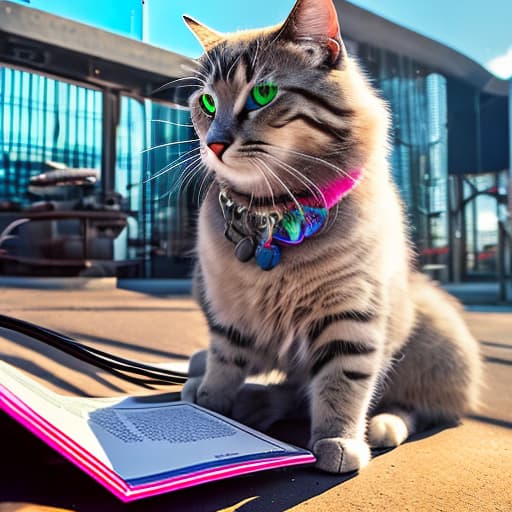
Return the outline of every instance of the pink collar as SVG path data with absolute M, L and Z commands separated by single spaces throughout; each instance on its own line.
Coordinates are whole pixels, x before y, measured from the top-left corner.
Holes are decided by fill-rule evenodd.
M 325 205 L 321 206 L 330 209 L 337 204 L 352 190 L 358 185 L 362 178 L 363 174 L 363 168 L 359 168 L 349 172 L 344 176 L 337 179 L 330 184 L 322 187 L 319 187 L 325 201 Z M 319 206 L 318 202 L 320 198 L 311 196 L 304 198 L 300 198 L 299 201 L 302 205 L 307 206 L 317 207 Z

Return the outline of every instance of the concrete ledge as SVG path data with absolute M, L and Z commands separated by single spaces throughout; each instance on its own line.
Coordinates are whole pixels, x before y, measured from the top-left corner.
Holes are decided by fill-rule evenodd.
M 489 282 L 474 282 L 452 283 L 443 283 L 442 287 L 447 291 L 459 299 L 464 305 L 512 305 L 512 284 L 507 282 L 507 297 L 510 299 L 505 303 L 500 302 L 499 289 L 499 284 L 493 280 Z
M 189 295 L 192 292 L 192 279 L 141 279 L 137 278 L 135 279 L 118 279 L 117 288 L 153 295 L 164 296 Z
M 117 288 L 117 278 L 113 277 L 98 278 L 96 277 L 17 277 L 4 276 L 0 278 L 0 287 L 22 288 L 52 290 L 113 290 Z

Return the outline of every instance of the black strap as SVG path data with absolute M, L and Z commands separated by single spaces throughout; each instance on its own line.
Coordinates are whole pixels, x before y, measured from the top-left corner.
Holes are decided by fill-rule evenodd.
M 78 342 L 72 338 L 29 322 L 5 315 L 0 315 L 0 327 L 23 334 L 56 348 L 81 360 L 104 370 L 119 378 L 152 390 L 154 385 L 161 385 L 182 384 L 186 382 L 188 374 L 156 367 L 128 359 L 122 358 Z

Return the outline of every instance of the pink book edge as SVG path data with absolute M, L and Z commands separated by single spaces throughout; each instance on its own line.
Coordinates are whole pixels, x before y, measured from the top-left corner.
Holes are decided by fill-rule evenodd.
M 199 471 L 185 475 L 175 476 L 159 481 L 133 486 L 124 481 L 118 474 L 85 450 L 76 442 L 38 414 L 5 387 L 0 384 L 0 407 L 15 420 L 65 458 L 74 464 L 108 490 L 123 502 L 127 502 L 210 482 L 265 470 L 289 466 L 315 463 L 315 457 L 311 454 L 286 456 L 243 462 Z

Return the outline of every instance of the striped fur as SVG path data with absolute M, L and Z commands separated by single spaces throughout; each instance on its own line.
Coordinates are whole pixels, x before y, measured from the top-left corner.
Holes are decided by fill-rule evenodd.
M 200 212 L 195 283 L 196 294 L 210 324 L 211 340 L 204 377 L 193 377 L 183 391 L 184 398 L 229 415 L 249 373 L 278 370 L 288 375 L 287 388 L 295 391 L 294 404 L 307 395 L 311 420 L 311 448 L 316 452 L 319 468 L 333 472 L 353 471 L 369 461 L 369 443 L 379 446 L 402 442 L 413 430 L 432 421 L 454 420 L 476 404 L 480 370 L 477 344 L 462 321 L 457 303 L 413 270 L 402 206 L 388 172 L 388 109 L 344 50 L 336 32 L 337 20 L 331 0 L 299 0 L 284 25 L 260 31 L 221 35 L 195 22 L 190 25 L 208 52 L 199 60 L 198 78 L 203 84 L 191 98 L 192 118 L 201 142 L 202 159 L 215 179 Z M 315 189 L 351 169 L 364 167 L 364 181 L 331 211 L 329 229 L 296 247 L 282 247 L 282 262 L 270 272 L 263 272 L 254 262 L 242 263 L 235 258 L 232 244 L 224 238 L 224 223 L 216 198 L 221 184 L 229 186 L 237 200 L 263 212 L 274 202 L 290 202 L 290 195 L 314 194 Z M 271 78 L 280 89 L 273 103 L 252 113 L 244 110 L 245 98 L 254 84 Z M 233 142 L 219 159 L 205 146 L 208 136 L 221 125 Z M 203 91 L 214 95 L 218 109 L 214 120 L 205 116 L 197 102 Z

